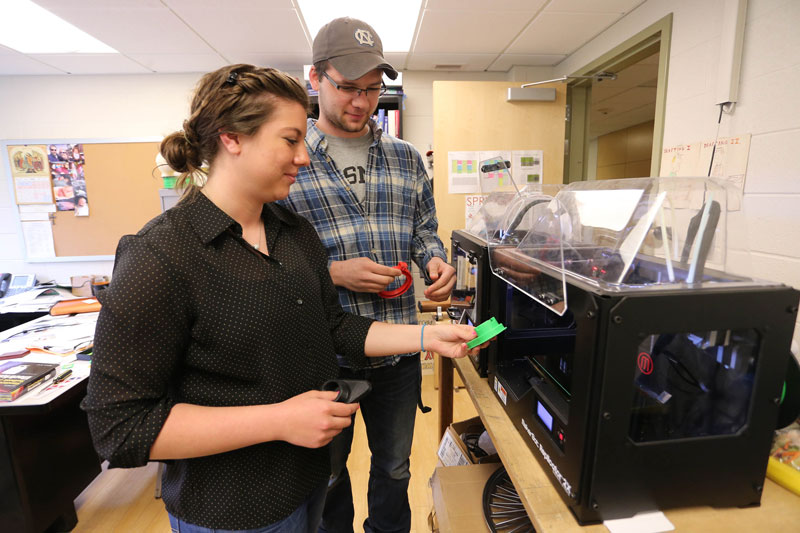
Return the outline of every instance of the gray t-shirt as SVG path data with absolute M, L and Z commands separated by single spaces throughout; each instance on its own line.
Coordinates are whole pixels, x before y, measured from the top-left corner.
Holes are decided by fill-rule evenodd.
M 363 203 L 366 190 L 366 172 L 368 161 L 368 149 L 373 140 L 372 132 L 368 131 L 366 135 L 354 138 L 337 137 L 330 135 L 326 135 L 327 145 L 327 152 L 349 185 L 358 200 Z

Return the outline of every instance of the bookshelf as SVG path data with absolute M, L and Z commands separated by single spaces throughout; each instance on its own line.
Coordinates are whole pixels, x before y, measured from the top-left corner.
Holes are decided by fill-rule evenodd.
M 379 98 L 378 107 L 376 111 L 376 116 L 383 112 L 383 116 L 387 117 L 383 127 L 384 132 L 398 138 L 403 138 L 403 130 L 402 111 L 404 94 L 401 88 L 389 88 L 386 93 Z M 310 92 L 309 96 L 311 103 L 311 108 L 309 113 L 309 117 L 318 118 L 319 111 L 317 95 Z M 389 113 L 393 113 L 395 118 L 390 125 L 389 118 Z

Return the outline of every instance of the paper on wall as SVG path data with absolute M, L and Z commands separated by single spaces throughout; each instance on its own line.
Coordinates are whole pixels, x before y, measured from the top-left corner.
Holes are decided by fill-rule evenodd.
M 45 221 L 49 219 L 49 214 L 46 212 L 20 212 L 19 216 L 21 221 L 25 222 L 26 221 Z
M 725 180 L 733 187 L 727 199 L 727 210 L 732 211 L 739 210 L 744 189 L 751 135 L 746 134 L 737 136 L 697 142 L 664 148 L 662 152 L 660 176 L 675 177 L 702 177 L 709 176 Z M 692 205 L 702 205 L 702 198 L 687 198 L 687 204 Z M 673 205 L 677 201 L 673 197 Z
M 26 249 L 26 258 L 50 258 L 55 257 L 54 242 L 51 224 L 49 221 L 26 221 L 21 223 Z
M 512 175 L 516 182 L 521 188 L 527 185 L 536 184 L 541 184 L 543 177 L 543 150 L 521 150 L 519 151 L 513 151 L 511 159 L 512 163 L 511 171 Z
M 16 204 L 52 204 L 53 200 L 52 188 L 49 176 L 32 176 L 28 177 L 13 177 Z
M 18 207 L 19 213 L 52 213 L 56 212 L 56 208 L 55 204 L 41 204 L 19 205 Z
M 456 151 L 448 152 L 448 193 L 475 194 L 479 193 L 486 194 L 499 189 L 512 188 L 511 183 L 506 183 L 507 175 L 503 171 L 480 174 L 480 162 L 497 157 L 511 163 L 509 171 L 517 187 L 521 189 L 528 184 L 542 183 L 543 169 L 543 150 L 489 150 L 487 151 Z
M 448 192 L 452 194 L 456 193 L 469 194 L 479 192 L 478 176 L 478 152 L 472 151 L 454 151 L 448 153 Z

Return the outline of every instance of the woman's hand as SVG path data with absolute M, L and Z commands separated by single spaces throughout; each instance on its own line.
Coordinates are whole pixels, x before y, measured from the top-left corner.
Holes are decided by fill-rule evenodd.
M 295 445 L 310 448 L 317 448 L 327 445 L 334 437 L 351 424 L 351 417 L 358 410 L 359 404 L 346 404 L 333 401 L 339 392 L 333 391 L 316 391 L 312 390 L 293 397 L 277 405 L 281 412 L 281 430 L 279 430 L 279 439 Z
M 450 325 L 428 325 L 423 332 L 423 340 L 422 344 L 426 351 L 433 351 L 444 357 L 456 358 L 460 358 L 466 355 L 476 355 L 480 349 L 486 348 L 491 340 L 470 350 L 467 349 L 467 342 L 472 340 L 478 336 L 473 326 L 449 324 Z

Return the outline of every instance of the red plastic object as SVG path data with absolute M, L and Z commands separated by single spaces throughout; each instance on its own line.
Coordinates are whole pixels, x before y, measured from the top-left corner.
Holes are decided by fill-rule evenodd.
M 394 298 L 399 296 L 406 292 L 412 286 L 412 277 L 407 264 L 404 262 L 399 262 L 395 268 L 399 268 L 405 276 L 405 281 L 402 286 L 392 290 L 378 292 L 378 296 L 384 298 Z

